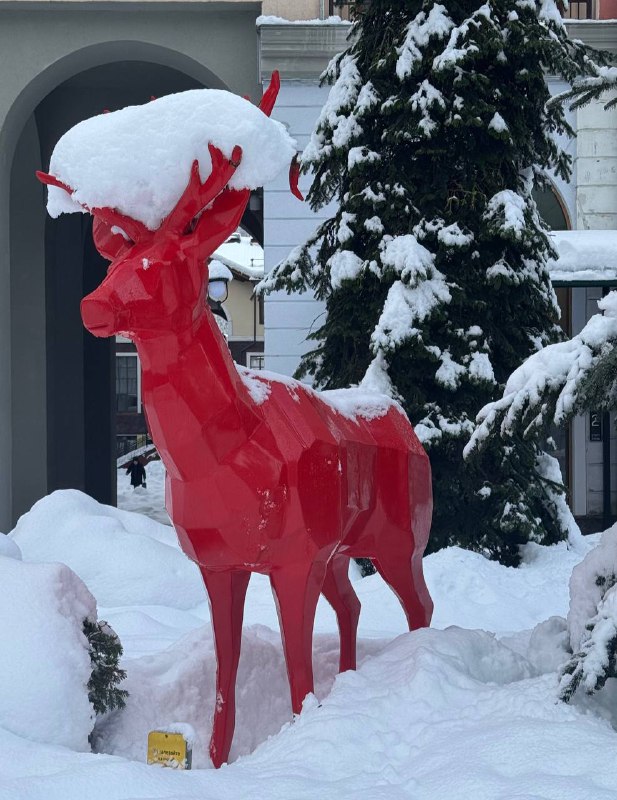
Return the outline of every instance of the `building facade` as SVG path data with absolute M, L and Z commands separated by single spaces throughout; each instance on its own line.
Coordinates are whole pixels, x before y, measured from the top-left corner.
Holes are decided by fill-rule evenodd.
M 330 19 L 321 24 L 299 22 L 338 13 L 347 18 L 350 4 L 321 0 L 146 0 L 0 0 L 0 359 L 0 530 L 7 530 L 38 499 L 56 488 L 79 488 L 104 503 L 115 501 L 116 366 L 114 342 L 92 338 L 81 325 L 78 302 L 102 279 L 107 266 L 92 246 L 88 216 L 70 215 L 52 221 L 45 213 L 45 190 L 34 178 L 35 169 L 47 169 L 54 144 L 70 126 L 103 110 L 147 101 L 151 97 L 196 87 L 223 88 L 258 100 L 274 68 L 282 70 L 283 84 L 274 115 L 286 123 L 302 149 L 329 90 L 319 86 L 319 75 L 331 57 L 345 47 L 350 25 Z M 579 144 L 568 144 L 576 158 L 576 178 L 570 186 L 555 186 L 570 227 L 614 227 L 617 147 L 614 122 L 598 107 L 578 114 Z M 265 248 L 265 269 L 270 269 L 313 230 L 328 209 L 315 216 L 289 193 L 286 175 L 253 197 L 241 225 Z M 291 375 L 306 347 L 306 334 L 323 310 L 310 297 L 271 296 L 266 303 L 264 332 L 267 367 Z M 261 366 L 263 345 L 257 304 L 247 332 L 242 330 L 230 296 L 227 309 L 232 319 L 231 348 L 243 349 L 247 365 Z M 573 34 L 599 46 L 612 48 L 615 38 L 614 22 L 573 22 Z M 581 327 L 602 287 L 570 288 L 572 332 Z M 615 0 L 572 4 L 569 14 L 585 18 L 616 17 Z M 587 477 L 574 483 L 574 505 L 581 516 L 592 506 Z M 125 362 L 119 380 L 126 388 L 124 402 L 137 393 L 137 372 Z M 574 430 L 569 458 L 576 467 L 587 434 Z M 275 16 L 297 21 L 293 24 L 270 24 Z M 585 468 L 591 476 L 597 465 L 586 457 Z

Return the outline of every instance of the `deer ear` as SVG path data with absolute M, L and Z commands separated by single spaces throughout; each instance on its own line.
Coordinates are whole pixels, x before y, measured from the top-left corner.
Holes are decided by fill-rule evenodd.
M 95 245 L 100 254 L 105 258 L 112 261 L 125 254 L 133 246 L 133 242 L 127 237 L 120 232 L 120 229 L 115 230 L 113 226 L 99 218 L 95 217 L 93 221 L 93 237 Z

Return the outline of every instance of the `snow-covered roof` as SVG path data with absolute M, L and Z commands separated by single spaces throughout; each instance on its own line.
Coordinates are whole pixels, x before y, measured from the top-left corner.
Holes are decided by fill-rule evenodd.
M 244 276 L 252 281 L 260 281 L 264 275 L 264 255 L 263 250 L 259 244 L 249 236 L 236 233 L 215 251 L 214 257 L 223 263 L 230 269 Z
M 548 266 L 553 283 L 570 284 L 617 283 L 617 230 L 577 230 L 575 231 L 555 231 L 550 233 L 559 255 L 559 259 Z

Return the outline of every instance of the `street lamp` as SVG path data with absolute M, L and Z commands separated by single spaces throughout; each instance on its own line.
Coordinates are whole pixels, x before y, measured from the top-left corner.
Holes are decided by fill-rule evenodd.
M 209 262 L 209 273 L 208 296 L 210 300 L 219 305 L 225 301 L 228 295 L 228 284 L 233 279 L 233 275 L 227 266 L 218 260 L 214 259 Z
M 225 339 L 228 340 L 229 334 L 229 323 L 227 316 L 222 308 L 222 303 L 228 298 L 228 284 L 233 279 L 233 275 L 227 266 L 217 259 L 211 259 L 208 265 L 209 278 L 208 287 L 208 299 L 211 310 L 220 329 Z

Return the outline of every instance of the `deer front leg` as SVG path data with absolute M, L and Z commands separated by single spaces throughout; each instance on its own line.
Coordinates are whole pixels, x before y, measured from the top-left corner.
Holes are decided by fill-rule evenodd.
M 303 701 L 307 694 L 312 692 L 314 687 L 312 663 L 312 641 L 314 621 L 317 603 L 322 587 L 326 570 L 326 559 L 308 563 L 297 563 L 278 568 L 271 572 L 270 579 L 276 601 L 290 687 L 292 708 L 294 713 L 299 714 L 301 710 Z
M 242 626 L 245 598 L 250 576 L 249 572 L 239 570 L 219 572 L 201 568 L 210 601 L 211 613 L 217 661 L 216 694 L 212 734 L 210 744 L 210 755 L 213 765 L 217 768 L 228 759 L 235 726 L 235 686 L 241 647 Z

